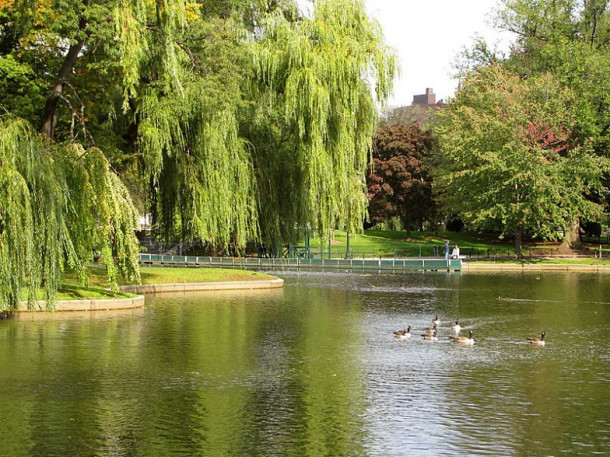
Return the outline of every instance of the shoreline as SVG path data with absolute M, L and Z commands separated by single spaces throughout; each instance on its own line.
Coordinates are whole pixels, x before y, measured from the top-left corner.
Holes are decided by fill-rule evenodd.
M 243 290 L 282 288 L 285 280 L 278 278 L 269 280 L 243 281 L 200 282 L 188 283 L 142 284 L 144 285 L 133 285 L 119 286 L 119 290 L 130 293 L 145 294 L 205 291 L 228 290 Z
M 462 262 L 462 272 L 476 272 L 499 271 L 558 271 L 581 272 L 610 273 L 610 265 L 564 264 L 528 264 L 506 263 L 478 263 Z
M 282 288 L 284 284 L 284 279 L 277 278 L 272 280 L 199 282 L 187 283 L 168 283 L 119 286 L 119 291 L 138 294 L 136 297 L 123 298 L 70 299 L 56 301 L 56 307 L 54 311 L 47 311 L 45 307 L 46 302 L 42 300 L 38 302 L 39 309 L 27 310 L 27 302 L 22 302 L 17 310 L 12 311 L 19 314 L 56 312 L 91 311 L 89 312 L 135 309 L 145 307 L 145 294 L 178 293 L 209 291 L 252 290 Z M 463 262 L 460 272 L 464 273 L 489 272 L 506 272 L 549 271 L 597 273 L 610 273 L 610 265 L 562 264 L 477 263 Z
M 21 302 L 19 308 L 12 312 L 22 314 L 34 313 L 88 311 L 94 312 L 101 311 L 123 310 L 141 308 L 145 305 L 145 294 L 150 294 L 179 292 L 216 291 L 245 290 L 272 289 L 283 287 L 284 279 L 277 278 L 272 280 L 238 281 L 208 282 L 154 284 L 118 286 L 120 291 L 139 294 L 137 297 L 125 298 L 114 298 L 70 300 L 57 300 L 55 310 L 51 311 L 46 311 L 46 301 L 38 301 L 38 309 L 27 310 L 27 302 Z

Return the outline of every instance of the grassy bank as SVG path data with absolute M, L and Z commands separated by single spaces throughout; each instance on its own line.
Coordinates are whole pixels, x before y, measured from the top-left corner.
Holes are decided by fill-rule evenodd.
M 369 257 L 415 257 L 419 256 L 428 257 L 441 254 L 445 241 L 449 240 L 452 248 L 456 244 L 460 246 L 462 254 L 470 256 L 514 256 L 514 246 L 510 240 L 501 240 L 494 236 L 465 232 L 419 232 L 413 231 L 408 238 L 405 231 L 390 231 L 368 230 L 360 234 L 351 234 L 349 240 L 350 253 L 354 258 Z M 545 242 L 526 242 L 523 246 L 524 256 L 545 256 L 556 255 L 559 247 L 559 243 Z M 336 231 L 330 245 L 331 257 L 344 257 L 347 249 L 347 237 L 345 233 Z M 323 242 L 318 238 L 310 238 L 310 249 L 316 254 L 327 256 L 329 247 L 328 241 Z M 606 245 L 601 248 L 606 253 L 610 250 L 610 246 Z M 595 260 L 592 254 L 590 259 L 584 261 L 585 263 Z M 593 244 L 594 249 L 600 246 Z
M 275 279 L 277 277 L 258 272 L 216 268 L 182 268 L 160 267 L 146 267 L 141 269 L 141 284 L 183 283 L 268 280 Z M 88 286 L 83 286 L 74 274 L 69 273 L 65 275 L 58 291 L 57 300 L 80 299 L 125 298 L 134 297 L 134 294 L 118 292 L 114 293 L 107 289 L 106 274 L 104 268 L 90 268 L 89 282 Z M 126 285 L 131 283 L 119 280 L 119 285 Z
M 390 231 L 368 230 L 360 234 L 351 234 L 349 238 L 349 246 L 353 257 L 385 257 L 397 255 L 404 256 L 430 256 L 438 252 L 443 246 L 446 240 L 450 241 L 451 246 L 458 245 L 482 250 L 507 251 L 514 250 L 511 244 L 481 235 L 462 232 L 412 232 L 408 238 L 405 231 Z M 344 257 L 347 246 L 347 233 L 336 231 L 331 244 L 331 257 Z M 322 250 L 328 254 L 328 242 L 323 243 L 317 238 L 310 238 L 310 249 L 317 251 Z
M 66 282 L 62 282 L 57 293 L 57 300 L 68 300 L 91 299 L 120 298 L 132 298 L 136 296 L 136 294 L 119 292 L 114 292 L 110 290 L 107 290 L 105 286 L 95 285 L 83 286 L 82 284 Z
M 247 281 L 266 280 L 277 279 L 274 276 L 254 271 L 250 271 L 218 268 L 158 267 L 145 267 L 140 269 L 142 284 L 173 283 L 215 282 L 232 281 Z

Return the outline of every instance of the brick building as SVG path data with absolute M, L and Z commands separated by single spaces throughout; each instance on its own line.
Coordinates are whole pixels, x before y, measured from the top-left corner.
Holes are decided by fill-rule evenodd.
M 418 95 L 414 95 L 413 98 L 412 105 L 425 106 L 436 105 L 436 95 L 432 88 L 426 88 L 425 94 Z

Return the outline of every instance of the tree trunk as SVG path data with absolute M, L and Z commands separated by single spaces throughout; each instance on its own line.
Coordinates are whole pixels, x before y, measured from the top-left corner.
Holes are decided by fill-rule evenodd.
M 560 251 L 568 251 L 582 249 L 582 242 L 580 236 L 580 223 L 578 219 L 573 221 L 571 225 L 566 229 L 564 239 L 560 247 Z
M 519 226 L 515 228 L 514 238 L 516 257 L 518 258 L 522 258 L 522 228 L 523 227 Z
M 53 137 L 55 127 L 57 123 L 57 109 L 59 101 L 63 91 L 64 86 L 68 77 L 71 73 L 80 54 L 86 42 L 82 39 L 70 46 L 63 63 L 59 71 L 55 85 L 46 100 L 43 116 L 41 131 L 49 138 Z M 79 22 L 79 31 L 84 32 L 88 24 L 88 21 L 85 16 L 82 16 Z M 86 9 L 89 3 L 89 0 L 83 0 L 83 5 Z
M 350 257 L 350 234 L 349 229 L 346 234 L 346 246 L 345 259 L 349 259 Z
M 52 139 L 57 121 L 57 109 L 58 103 L 63 91 L 63 87 L 69 75 L 72 71 L 79 54 L 84 45 L 84 41 L 80 41 L 75 44 L 71 45 L 66 56 L 58 75 L 55 85 L 46 100 L 43 117 L 42 126 L 41 131 L 48 137 Z M 82 25 L 84 20 L 80 20 Z

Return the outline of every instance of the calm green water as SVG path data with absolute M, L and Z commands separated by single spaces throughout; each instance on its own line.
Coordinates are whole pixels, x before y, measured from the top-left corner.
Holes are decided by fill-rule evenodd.
M 442 274 L 384 275 L 280 273 L 287 281 L 284 290 L 152 297 L 144 310 L 116 314 L 31 317 L 0 321 L 0 456 L 341 456 L 460 455 L 511 456 L 610 455 L 610 276 L 581 274 Z M 474 329 L 476 344 L 470 348 L 449 342 L 450 320 L 459 317 L 466 330 Z M 427 342 L 418 336 L 437 312 L 442 320 L 439 342 Z M 530 347 L 524 339 L 546 330 L 546 348 Z M 392 332 L 411 324 L 415 336 L 407 341 L 395 341 Z

